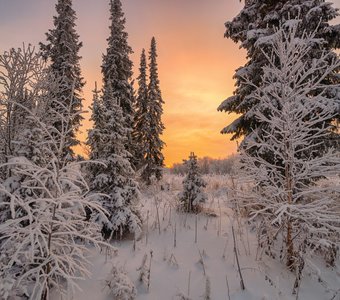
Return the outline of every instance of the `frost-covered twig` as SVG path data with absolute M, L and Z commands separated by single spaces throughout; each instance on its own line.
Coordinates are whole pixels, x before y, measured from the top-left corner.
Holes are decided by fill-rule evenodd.
M 240 266 L 239 261 L 238 255 L 236 242 L 234 230 L 234 228 L 232 225 L 232 230 L 234 245 L 234 252 L 236 259 L 238 270 L 238 272 L 240 277 L 240 281 L 241 289 L 244 290 L 245 290 L 245 287 L 242 274 Z

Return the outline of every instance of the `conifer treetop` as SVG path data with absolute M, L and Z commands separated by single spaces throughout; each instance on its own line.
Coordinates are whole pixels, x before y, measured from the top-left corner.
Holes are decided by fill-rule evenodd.
M 140 59 L 140 64 L 139 71 L 140 73 L 137 79 L 138 81 L 138 86 L 139 86 L 137 99 L 140 104 L 141 102 L 141 107 L 138 108 L 144 113 L 146 112 L 147 108 L 148 91 L 147 84 L 147 67 L 145 49 L 142 49 L 142 51 Z
M 77 90 L 82 88 L 84 84 L 81 74 L 79 62 L 81 58 L 79 55 L 79 51 L 82 46 L 82 42 L 79 42 L 79 36 L 76 31 L 75 27 L 75 23 L 77 19 L 75 10 L 72 7 L 72 0 L 58 0 L 56 7 L 57 15 L 53 17 L 54 28 L 49 30 L 46 34 L 48 44 L 40 43 L 43 54 L 43 56 L 51 61 L 51 67 L 53 71 L 57 71 L 59 76 L 64 75 L 68 77 L 70 81 L 76 77 L 80 77 L 79 83 L 76 82 L 75 89 Z
M 260 125 L 252 115 L 247 113 L 256 106 L 258 102 L 253 96 L 254 90 L 251 86 L 245 84 L 245 78 L 250 78 L 255 85 L 261 84 L 262 67 L 267 61 L 258 47 L 260 43 L 264 47 L 270 47 L 275 31 L 281 24 L 289 26 L 292 19 L 301 19 L 301 25 L 298 30 L 298 36 L 302 36 L 305 31 L 310 32 L 315 31 L 314 50 L 309 56 L 303 59 L 311 61 L 321 55 L 322 51 L 328 51 L 334 59 L 335 54 L 332 50 L 340 47 L 340 27 L 337 25 L 333 26 L 328 23 L 338 16 L 338 9 L 334 8 L 332 3 L 321 0 L 306 1 L 302 0 L 277 1 L 267 0 L 263 1 L 257 0 L 246 1 L 244 7 L 238 15 L 232 20 L 225 23 L 226 28 L 225 37 L 232 39 L 236 43 L 240 43 L 240 47 L 246 49 L 248 61 L 245 65 L 236 70 L 235 76 L 236 82 L 236 89 L 233 95 L 222 102 L 217 110 L 241 114 L 241 116 L 222 130 L 222 133 L 233 133 L 233 139 L 249 135 Z M 325 80 L 332 84 L 337 80 L 333 73 Z
M 107 40 L 108 44 L 106 52 L 103 56 L 102 70 L 103 78 L 103 90 L 110 88 L 115 97 L 119 100 L 120 105 L 122 106 L 125 117 L 130 120 L 126 121 L 131 125 L 132 120 L 131 120 L 133 112 L 133 100 L 134 102 L 133 89 L 131 83 L 131 78 L 133 74 L 132 70 L 133 64 L 129 57 L 129 55 L 133 53 L 132 49 L 128 43 L 128 35 L 125 29 L 126 20 L 122 8 L 122 4 L 120 0 L 110 0 L 110 18 L 111 22 L 110 27 L 110 34 Z M 104 101 L 106 101 L 106 97 L 104 92 Z
M 160 83 L 158 73 L 158 69 L 157 56 L 158 58 L 157 50 L 157 46 L 155 37 L 153 37 L 151 41 L 151 45 L 149 53 L 149 68 L 150 72 L 149 79 L 149 98 L 153 100 L 155 100 L 161 104 L 165 103 L 164 102 L 161 95 L 160 87 Z
M 133 130 L 132 134 L 135 147 L 134 153 L 130 153 L 133 155 L 133 163 L 135 168 L 138 169 L 143 165 L 143 161 L 145 152 L 145 147 L 143 146 L 145 138 L 145 134 L 148 128 L 148 122 L 146 122 L 148 111 L 148 97 L 147 74 L 147 66 L 145 50 L 143 48 L 140 59 L 139 76 L 137 77 L 138 85 L 137 98 L 136 96 L 135 109 Z
M 82 89 L 85 83 L 81 74 L 79 50 L 82 46 L 75 28 L 76 13 L 72 6 L 72 0 L 58 0 L 56 7 L 57 14 L 54 18 L 54 28 L 50 30 L 46 33 L 47 40 L 47 44 L 40 43 L 40 45 L 43 57 L 50 63 L 49 70 L 53 81 L 59 82 L 58 87 L 50 92 L 50 98 L 56 98 L 60 100 L 60 105 L 56 105 L 55 109 L 63 111 L 62 106 L 68 106 L 72 104 L 71 113 L 78 113 L 76 117 L 72 120 L 72 124 L 66 126 L 73 129 L 67 133 L 67 140 L 64 149 L 64 155 L 71 159 L 75 156 L 71 147 L 80 143 L 76 138 L 76 132 L 79 130 L 80 124 L 83 119 L 80 113 L 82 109 Z M 59 132 L 63 130 L 61 121 L 57 121 L 52 124 Z M 57 104 L 52 102 L 52 105 Z
M 153 36 L 149 53 L 149 69 L 148 100 L 147 99 L 148 107 L 146 116 L 144 119 L 148 127 L 145 133 L 144 142 L 143 144 L 145 149 L 144 162 L 145 167 L 142 174 L 142 178 L 149 184 L 151 183 L 151 179 L 154 175 L 158 181 L 162 176 L 162 169 L 164 165 L 164 158 L 162 151 L 165 143 L 161 140 L 161 136 L 165 128 L 161 119 L 163 112 L 162 106 L 164 102 L 162 98 L 158 74 L 157 55 L 156 40 Z

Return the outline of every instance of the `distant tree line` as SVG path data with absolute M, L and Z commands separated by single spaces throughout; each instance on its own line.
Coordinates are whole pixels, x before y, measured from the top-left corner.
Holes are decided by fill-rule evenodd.
M 228 157 L 223 159 L 216 159 L 208 157 L 198 158 L 197 160 L 198 166 L 200 173 L 204 175 L 211 174 L 221 175 L 228 174 L 232 174 L 234 169 L 235 164 L 239 161 L 239 155 L 232 155 Z M 186 161 L 183 161 L 183 163 L 175 163 L 170 170 L 171 174 L 182 175 L 187 174 L 188 171 Z

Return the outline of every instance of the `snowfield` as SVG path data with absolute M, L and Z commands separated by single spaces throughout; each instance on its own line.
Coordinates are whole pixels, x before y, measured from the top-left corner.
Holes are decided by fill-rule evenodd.
M 340 267 L 339 260 L 335 268 L 326 268 L 324 262 L 310 263 L 306 266 L 298 295 L 292 295 L 295 276 L 286 269 L 285 265 L 268 257 L 257 248 L 256 231 L 253 225 L 247 225 L 246 220 L 235 216 L 228 203 L 228 194 L 231 183 L 229 176 L 206 176 L 208 200 L 204 207 L 204 211 L 197 215 L 176 212 L 178 194 L 181 190 L 183 177 L 166 174 L 161 188 L 160 184 L 147 189 L 142 189 L 142 209 L 145 221 L 143 234 L 136 242 L 132 238 L 112 243 L 118 248 L 118 254 L 109 253 L 104 249 L 100 252 L 92 251 L 93 255 L 90 259 L 92 263 L 92 277 L 78 284 L 82 290 L 76 292 L 74 296 L 70 295 L 66 298 L 77 300 L 120 300 L 110 295 L 108 287 L 104 284 L 113 266 L 122 267 L 135 286 L 138 300 L 204 299 L 223 300 L 269 300 L 276 299 L 335 300 L 340 299 Z M 245 286 L 245 291 L 241 290 L 233 242 L 232 225 L 235 231 L 237 250 Z M 66 299 L 56 293 L 52 296 L 52 300 Z M 144 273 L 143 281 L 140 281 L 142 260 Z

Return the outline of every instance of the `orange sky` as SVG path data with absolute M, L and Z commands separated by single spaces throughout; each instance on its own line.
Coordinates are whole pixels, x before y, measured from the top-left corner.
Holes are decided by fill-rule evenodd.
M 167 145 L 164 150 L 165 162 L 169 166 L 176 162 L 181 162 L 192 150 L 199 156 L 208 156 L 216 158 L 228 156 L 236 151 L 236 144 L 230 141 L 230 137 L 221 135 L 220 130 L 232 119 L 225 114 L 217 112 L 217 108 L 221 101 L 233 92 L 233 83 L 232 79 L 233 71 L 244 62 L 244 53 L 240 52 L 237 46 L 223 38 L 224 30 L 224 22 L 241 8 L 239 1 L 235 1 L 232 9 L 228 1 L 216 0 L 215 5 L 207 4 L 207 0 L 189 0 L 184 4 L 180 1 L 167 1 L 145 0 L 144 9 L 129 4 L 133 1 L 123 1 L 127 22 L 127 30 L 129 34 L 129 41 L 135 52 L 132 58 L 137 72 L 139 64 L 139 56 L 143 47 L 148 49 L 151 38 L 154 34 L 157 40 L 159 59 L 159 73 L 163 98 L 165 102 L 163 120 L 166 128 L 163 138 Z M 84 75 L 88 82 L 100 81 L 101 75 L 97 66 L 101 62 L 97 60 L 90 68 L 83 67 Z M 99 35 L 88 41 L 83 39 L 86 44 L 102 44 Z M 86 98 L 90 99 L 91 86 L 87 86 L 85 92 Z M 137 23 L 134 16 L 139 11 Z M 104 27 L 105 37 L 109 31 Z M 96 29 L 102 30 L 102 24 Z M 83 29 L 89 32 L 90 28 Z
M 234 89 L 234 82 L 232 78 L 234 70 L 245 63 L 245 52 L 240 50 L 232 41 L 223 38 L 225 21 L 229 20 L 239 12 L 243 4 L 237 0 L 122 0 L 127 20 L 127 30 L 129 34 L 129 42 L 135 53 L 131 56 L 137 71 L 142 47 L 149 49 L 151 37 L 155 36 L 158 42 L 159 70 L 162 92 L 165 103 L 163 120 L 166 127 L 163 138 L 167 145 L 164 151 L 167 166 L 179 162 L 193 151 L 199 156 L 209 156 L 215 158 L 222 158 L 236 152 L 236 143 L 229 140 L 230 136 L 219 134 L 220 130 L 236 117 L 217 112 L 217 108 L 221 101 L 231 95 Z M 55 13 L 54 6 L 56 0 L 0 0 L 0 51 L 21 46 L 22 42 L 37 44 L 45 39 L 44 33 L 52 26 L 52 17 Z M 109 23 L 108 0 L 73 0 L 78 17 L 77 30 L 84 45 L 81 51 L 82 58 L 81 63 L 83 75 L 87 83 L 84 89 L 85 109 L 91 104 L 91 92 L 95 81 L 101 82 L 100 68 L 102 55 L 105 51 Z M 86 131 L 91 125 L 86 121 L 82 129 L 81 140 L 85 139 Z M 340 7 L 340 0 L 334 0 L 335 6 Z

